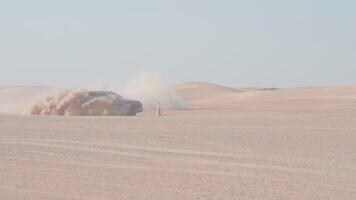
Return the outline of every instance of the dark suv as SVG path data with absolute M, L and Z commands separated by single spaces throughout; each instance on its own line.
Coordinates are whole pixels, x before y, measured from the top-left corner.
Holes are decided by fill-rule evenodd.
M 141 102 L 140 101 L 128 99 L 121 96 L 116 93 L 109 91 L 89 91 L 88 94 L 88 99 L 89 101 L 93 99 L 100 98 L 108 98 L 114 100 L 113 103 L 118 107 L 116 108 L 120 110 L 120 115 L 135 115 L 140 112 L 143 112 L 143 107 Z

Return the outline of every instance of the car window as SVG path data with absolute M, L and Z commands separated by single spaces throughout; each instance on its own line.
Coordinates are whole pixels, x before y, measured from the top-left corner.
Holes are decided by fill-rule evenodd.
M 97 91 L 93 91 L 89 92 L 88 96 L 93 98 L 102 97 L 106 97 L 104 96 L 115 98 L 122 98 L 121 96 L 113 92 Z

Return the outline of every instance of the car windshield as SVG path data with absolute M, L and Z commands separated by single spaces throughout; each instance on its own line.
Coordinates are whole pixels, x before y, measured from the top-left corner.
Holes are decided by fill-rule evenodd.
M 88 96 L 93 98 L 102 97 L 109 97 L 118 98 L 122 98 L 121 96 L 113 92 L 105 91 L 90 91 L 88 94 Z

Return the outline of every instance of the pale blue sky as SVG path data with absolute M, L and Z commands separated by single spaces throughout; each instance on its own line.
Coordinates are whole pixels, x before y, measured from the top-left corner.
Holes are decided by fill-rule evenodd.
M 190 81 L 202 81 L 218 83 L 233 86 L 271 86 L 284 87 L 314 85 L 356 84 L 356 0 L 247 0 L 243 1 L 235 0 L 188 0 L 171 1 L 167 0 L 132 0 L 128 1 L 112 0 L 108 1 L 72 0 L 51 1 L 47 0 L 14 0 L 8 1 L 0 0 L 0 85 L 33 85 L 74 86 L 90 82 L 123 83 L 141 71 L 159 72 L 169 84 Z

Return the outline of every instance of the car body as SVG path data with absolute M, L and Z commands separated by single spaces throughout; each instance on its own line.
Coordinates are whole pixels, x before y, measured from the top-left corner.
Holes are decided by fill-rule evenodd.
M 88 91 L 87 99 L 86 97 L 84 101 L 89 102 L 98 99 L 104 98 L 105 99 L 109 99 L 110 101 L 110 109 L 107 114 L 110 115 L 131 115 L 133 116 L 140 112 L 143 112 L 143 107 L 141 102 L 136 100 L 129 99 L 121 96 L 119 94 L 109 91 Z

